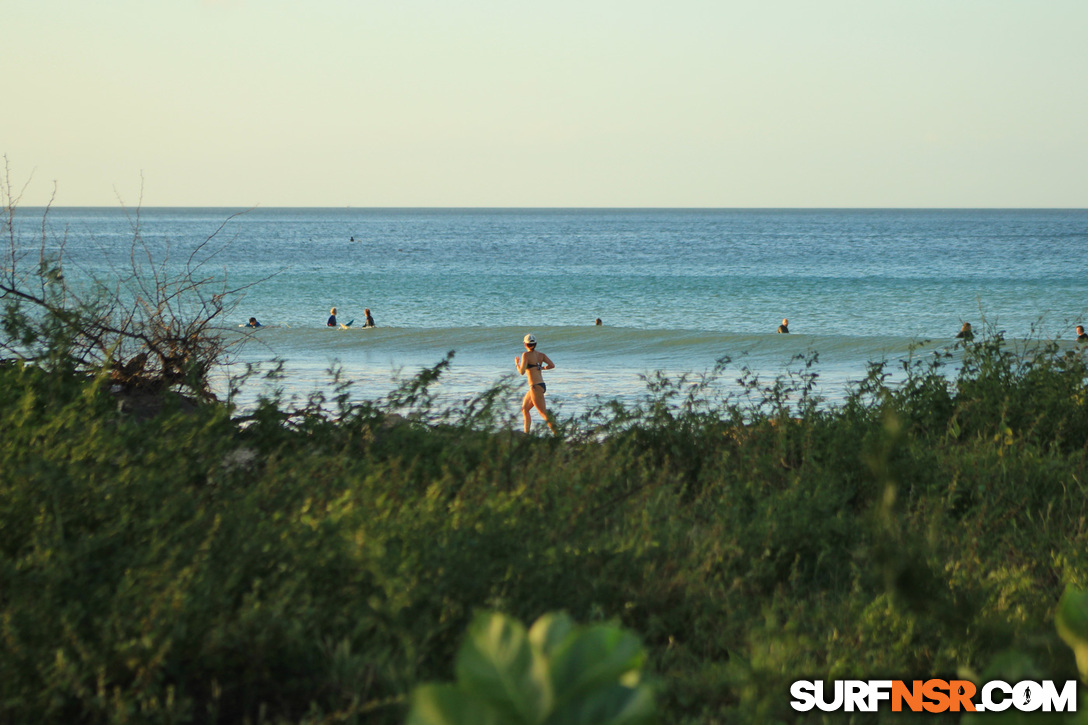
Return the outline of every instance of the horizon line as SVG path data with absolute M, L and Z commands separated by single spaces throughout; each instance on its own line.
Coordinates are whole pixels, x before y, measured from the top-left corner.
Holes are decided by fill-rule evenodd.
M 96 209 L 143 210 L 152 209 L 224 209 L 254 211 L 262 209 L 351 210 L 371 211 L 386 210 L 421 211 L 427 210 L 518 211 L 1087 211 L 1088 207 L 1040 206 L 735 206 L 569 206 L 460 206 L 426 205 L 363 206 L 349 205 L 326 206 L 310 205 L 289 205 L 279 206 L 224 204 L 200 205 L 160 205 L 128 206 L 123 204 L 107 205 L 24 205 L 16 208 L 25 210 Z

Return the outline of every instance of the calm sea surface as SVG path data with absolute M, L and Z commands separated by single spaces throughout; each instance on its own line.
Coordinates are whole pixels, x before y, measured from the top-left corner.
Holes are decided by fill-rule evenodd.
M 238 361 L 284 360 L 288 393 L 303 395 L 328 384 L 324 371 L 338 361 L 362 398 L 388 393 L 392 378 L 438 362 L 449 349 L 457 353 L 442 390 L 455 396 L 477 393 L 512 371 L 522 336 L 531 330 L 559 367 L 546 375 L 551 403 L 575 413 L 595 396 L 630 398 L 645 389 L 640 376 L 656 369 L 672 373 L 705 371 L 724 354 L 766 376 L 780 373 L 798 353 L 818 352 L 822 393 L 835 400 L 849 381 L 862 377 L 868 360 L 904 358 L 916 341 L 931 340 L 925 350 L 947 346 L 963 321 L 994 324 L 1012 339 L 1037 335 L 1071 337 L 1072 326 L 1088 318 L 1088 210 L 575 210 L 257 209 L 235 216 L 227 209 L 143 209 L 138 230 L 152 257 L 176 265 L 197 245 L 215 233 L 203 271 L 248 288 L 228 325 L 234 327 L 254 315 L 264 324 Z M 52 209 L 46 222 L 51 246 L 63 237 L 74 268 L 100 274 L 129 264 L 136 215 L 117 209 Z M 323 327 L 333 305 L 341 322 L 360 321 L 369 306 L 379 328 L 338 330 Z M 40 236 L 41 210 L 23 210 L 18 232 L 28 241 Z M 781 319 L 790 318 L 790 336 L 774 333 Z

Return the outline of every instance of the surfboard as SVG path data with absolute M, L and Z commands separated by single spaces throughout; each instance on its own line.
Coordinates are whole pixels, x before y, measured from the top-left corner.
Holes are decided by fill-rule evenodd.
M 353 318 L 352 320 L 345 324 L 340 324 L 340 329 L 349 329 L 352 325 L 354 322 Z

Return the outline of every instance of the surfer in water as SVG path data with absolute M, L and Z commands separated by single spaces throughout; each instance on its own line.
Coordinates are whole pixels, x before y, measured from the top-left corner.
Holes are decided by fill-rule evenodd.
M 971 324 L 968 322 L 964 322 L 959 333 L 954 336 L 958 339 L 962 339 L 965 341 L 972 341 L 974 336 Z
M 530 412 L 534 406 L 547 423 L 552 432 L 556 434 L 556 428 L 552 420 L 547 413 L 545 398 L 546 386 L 543 381 L 541 371 L 554 369 L 555 365 L 546 354 L 536 351 L 537 342 L 535 336 L 530 333 L 524 337 L 525 352 L 515 358 L 515 364 L 520 375 L 527 375 L 529 383 L 529 390 L 522 401 L 522 412 L 524 420 L 524 433 L 529 433 L 531 426 Z
M 332 307 L 330 310 L 330 316 L 327 321 L 326 326 L 331 327 L 337 327 L 336 314 L 336 307 Z
M 365 318 L 365 322 L 364 327 L 371 328 L 376 326 L 374 320 L 372 316 L 369 307 L 364 309 Z
M 1085 333 L 1085 328 L 1081 325 L 1076 325 L 1076 342 L 1081 343 L 1088 342 L 1088 334 Z
M 255 317 L 251 317 L 248 322 L 246 326 L 251 328 L 255 328 L 262 327 L 261 323 L 258 322 Z
M 790 332 L 788 328 L 788 319 L 783 319 L 782 324 L 778 327 L 777 332 L 780 333 L 787 334 Z

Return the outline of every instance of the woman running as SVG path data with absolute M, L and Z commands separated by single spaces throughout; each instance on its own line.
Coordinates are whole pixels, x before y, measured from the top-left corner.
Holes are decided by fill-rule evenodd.
M 544 418 L 552 432 L 556 432 L 555 426 L 547 413 L 545 398 L 546 386 L 542 379 L 541 371 L 554 369 L 555 365 L 545 353 L 535 351 L 537 343 L 534 334 L 527 334 L 524 338 L 526 351 L 514 359 L 519 374 L 527 375 L 530 387 L 523 400 L 522 407 L 525 433 L 529 433 L 531 426 L 530 410 L 535 406 L 540 415 Z

